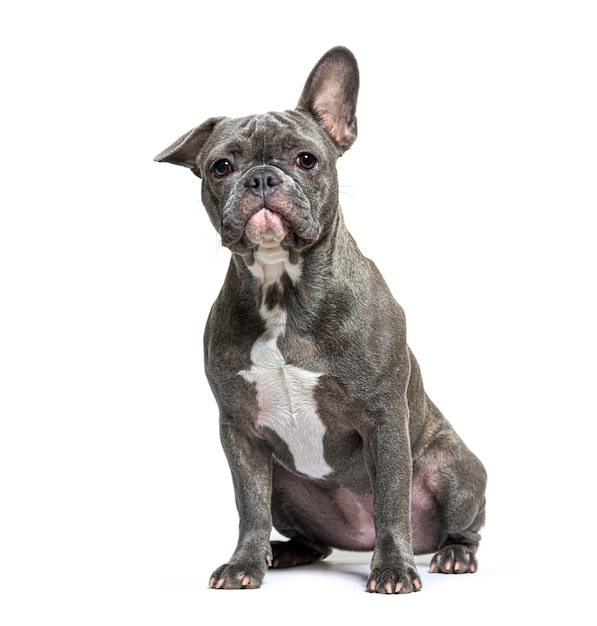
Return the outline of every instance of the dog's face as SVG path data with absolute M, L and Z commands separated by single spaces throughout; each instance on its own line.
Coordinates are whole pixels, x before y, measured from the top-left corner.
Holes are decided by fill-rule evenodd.
M 217 123 L 197 158 L 198 172 L 202 179 L 202 199 L 212 222 L 221 236 L 223 244 L 237 254 L 246 254 L 258 245 L 281 243 L 284 248 L 300 249 L 318 239 L 337 207 L 337 178 L 334 169 L 339 150 L 312 117 L 297 111 L 279 113 L 272 113 L 232 120 L 224 119 Z
M 280 245 L 285 249 L 299 251 L 316 242 L 331 225 L 338 207 L 336 160 L 352 143 L 356 136 L 355 110 L 358 87 L 358 72 L 354 58 L 346 49 L 336 49 L 314 68 L 306 83 L 297 110 L 251 116 L 239 119 L 211 118 L 182 137 L 155 158 L 188 167 L 202 179 L 202 200 L 212 222 L 222 239 L 223 244 L 237 254 L 250 258 L 257 246 Z

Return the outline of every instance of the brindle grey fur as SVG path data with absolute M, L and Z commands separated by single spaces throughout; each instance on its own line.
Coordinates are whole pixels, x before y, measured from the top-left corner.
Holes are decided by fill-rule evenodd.
M 345 226 L 339 206 L 335 161 L 356 139 L 357 63 L 346 48 L 334 48 L 325 54 L 310 74 L 296 110 L 235 119 L 211 118 L 176 141 L 155 159 L 185 166 L 202 178 L 202 199 L 212 223 L 233 255 L 223 287 L 212 309 L 205 332 L 206 373 L 220 410 L 221 438 L 232 474 L 240 523 L 238 545 L 229 562 L 214 571 L 209 585 L 218 588 L 260 587 L 268 566 L 284 567 L 313 562 L 328 555 L 332 549 L 374 550 L 367 590 L 383 593 L 406 593 L 422 587 L 412 554 L 434 552 L 430 572 L 460 573 L 477 571 L 476 553 L 484 520 L 486 471 L 426 395 L 417 363 L 406 342 L 405 316 L 373 263 L 362 255 Z M 251 383 L 251 349 L 265 332 L 268 315 L 277 315 L 285 324 L 273 347 L 287 365 L 316 375 L 313 418 L 324 424 L 322 478 L 299 473 L 286 441 L 260 422 L 256 383 Z M 248 222 L 263 206 L 282 216 L 287 233 L 281 244 L 289 255 L 279 281 L 258 278 L 257 246 L 247 238 Z M 301 169 L 296 159 L 302 152 L 314 155 L 319 163 L 311 170 Z M 218 178 L 213 165 L 226 158 L 232 169 Z M 291 540 L 269 543 L 272 525 Z M 296 424 L 302 435 L 316 437 L 308 425 Z M 292 382 L 283 388 L 291 395 Z

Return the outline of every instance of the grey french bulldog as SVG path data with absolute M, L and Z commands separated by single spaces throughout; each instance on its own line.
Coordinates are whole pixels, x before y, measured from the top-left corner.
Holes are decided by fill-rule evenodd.
M 345 225 L 339 205 L 336 161 L 353 143 L 358 132 L 355 114 L 359 80 L 358 66 L 352 53 L 342 46 L 329 50 L 311 71 L 296 109 L 234 119 L 212 117 L 177 140 L 154 160 L 185 166 L 202 179 L 202 201 L 214 226 L 232 255 L 224 285 L 209 315 L 204 340 L 206 374 L 219 408 L 221 441 L 231 470 L 239 519 L 239 542 L 229 562 L 214 570 L 208 586 L 219 589 L 259 588 L 268 567 L 283 568 L 315 562 L 328 556 L 333 548 L 352 551 L 374 551 L 366 591 L 388 594 L 418 591 L 422 586 L 413 555 L 433 553 L 429 572 L 460 573 L 477 571 L 476 554 L 485 513 L 485 470 L 425 393 L 419 367 L 406 342 L 405 317 L 373 262 L 363 256 Z M 269 541 L 273 526 L 289 541 Z

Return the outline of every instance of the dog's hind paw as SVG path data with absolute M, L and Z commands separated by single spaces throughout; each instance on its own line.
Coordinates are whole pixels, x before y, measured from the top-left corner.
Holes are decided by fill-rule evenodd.
M 429 573 L 451 573 L 455 574 L 466 573 L 473 573 L 477 571 L 478 565 L 475 555 L 474 549 L 469 546 L 460 544 L 452 544 L 444 547 L 434 555 L 431 561 L 429 569 Z
M 272 568 L 285 568 L 314 563 L 327 557 L 332 551 L 328 547 L 312 544 L 308 544 L 295 540 L 287 541 L 272 541 L 271 545 L 273 556 Z

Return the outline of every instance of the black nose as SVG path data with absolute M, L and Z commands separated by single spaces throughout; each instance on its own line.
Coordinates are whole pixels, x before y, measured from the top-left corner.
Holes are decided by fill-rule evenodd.
M 266 197 L 275 191 L 276 187 L 282 182 L 278 175 L 269 168 L 259 168 L 261 169 L 252 170 L 248 175 L 244 183 L 245 187 L 249 188 L 251 192 L 260 197 Z

